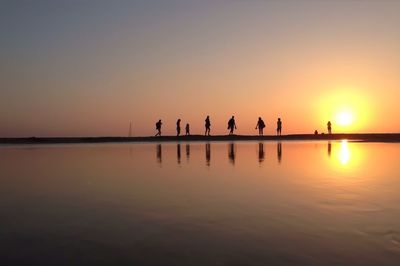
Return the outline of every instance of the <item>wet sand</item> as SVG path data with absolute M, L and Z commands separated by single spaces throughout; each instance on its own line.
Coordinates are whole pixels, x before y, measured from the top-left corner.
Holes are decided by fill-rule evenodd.
M 272 135 L 259 136 L 257 135 L 226 135 L 204 136 L 200 135 L 180 136 L 166 136 L 156 137 L 152 136 L 134 137 L 41 137 L 19 138 L 0 138 L 0 144 L 49 144 L 72 143 L 105 143 L 128 142 L 160 142 L 183 141 L 284 141 L 289 140 L 293 141 L 300 140 L 340 140 L 345 139 L 350 141 L 367 142 L 400 142 L 400 133 L 358 133 L 356 134 L 321 134 L 317 135 L 311 134 L 295 134 L 278 136 Z

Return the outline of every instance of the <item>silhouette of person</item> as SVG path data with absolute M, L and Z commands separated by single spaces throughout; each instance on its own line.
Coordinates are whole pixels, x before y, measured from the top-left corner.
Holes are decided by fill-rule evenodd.
M 161 136 L 161 128 L 162 124 L 161 119 L 156 123 L 156 130 L 158 131 L 155 136 Z
M 211 147 L 210 143 L 206 143 L 205 145 L 206 155 L 206 162 L 207 166 L 210 166 L 211 152 Z
M 281 135 L 282 127 L 282 123 L 281 118 L 278 118 L 277 125 L 277 135 Z
M 211 136 L 210 135 L 210 127 L 211 125 L 209 116 L 207 116 L 207 118 L 205 120 L 205 135 Z
M 176 123 L 177 136 L 179 136 L 181 131 L 181 129 L 180 125 L 181 119 L 178 119 Z
M 279 142 L 277 144 L 277 154 L 278 162 L 281 163 L 282 157 L 282 144 L 283 143 Z
M 330 121 L 329 120 L 327 124 L 328 134 L 332 134 L 332 128 L 331 127 L 332 125 Z
M 261 117 L 259 117 L 258 120 L 257 124 L 255 128 L 256 129 L 260 130 L 259 131 L 259 135 L 262 136 L 263 134 L 263 129 L 265 128 L 265 124 Z
M 234 166 L 235 162 L 235 147 L 234 143 L 230 143 L 228 147 L 228 156 L 230 161 Z
M 162 159 L 162 148 L 161 144 L 158 144 L 157 147 L 157 154 L 156 152 L 157 156 L 157 160 L 161 165 Z
M 181 147 L 179 143 L 177 145 L 177 161 L 179 165 L 181 162 Z
M 228 122 L 228 129 L 230 130 L 229 135 L 233 135 L 234 129 L 237 129 L 234 117 L 233 115 L 230 120 Z
M 314 135 L 318 135 L 318 130 L 315 130 L 314 133 Z
M 264 160 L 265 155 L 264 151 L 264 147 L 262 142 L 259 143 L 258 155 L 259 163 L 263 162 Z
M 187 123 L 185 128 L 186 134 L 186 136 L 190 135 L 190 128 L 189 123 Z

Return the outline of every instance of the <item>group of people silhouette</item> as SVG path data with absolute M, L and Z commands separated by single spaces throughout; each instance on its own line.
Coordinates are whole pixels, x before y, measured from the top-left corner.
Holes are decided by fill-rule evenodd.
M 233 135 L 234 134 L 234 130 L 238 129 L 237 128 L 234 115 L 228 121 L 228 125 L 227 129 L 229 130 L 229 135 Z M 255 129 L 258 129 L 260 137 L 261 136 L 263 136 L 263 130 L 266 126 L 265 122 L 263 121 L 261 117 L 259 117 L 256 125 Z M 210 135 L 211 129 L 211 123 L 210 118 L 208 115 L 205 120 L 205 131 L 204 135 L 207 136 L 212 136 Z M 155 136 L 161 136 L 162 121 L 160 118 L 159 120 L 156 124 L 156 128 L 157 132 Z M 281 118 L 278 118 L 277 123 L 277 135 L 281 135 L 282 131 L 282 122 Z M 181 119 L 178 119 L 176 123 L 176 128 L 177 136 L 180 136 L 181 132 Z M 186 136 L 190 135 L 190 126 L 188 122 L 185 127 L 185 134 Z M 328 124 L 329 132 L 331 132 L 331 128 L 330 123 L 329 121 Z

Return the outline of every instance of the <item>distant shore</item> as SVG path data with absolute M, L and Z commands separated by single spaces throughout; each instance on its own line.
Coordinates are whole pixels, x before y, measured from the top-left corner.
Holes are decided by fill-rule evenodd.
M 20 138 L 0 138 L 0 144 L 57 144 L 80 143 L 106 143 L 129 142 L 165 142 L 188 141 L 283 141 L 328 140 L 340 140 L 345 139 L 350 141 L 367 142 L 400 142 L 400 133 L 361 133 L 359 134 L 321 134 L 317 135 L 311 134 L 295 134 L 278 136 L 272 135 L 261 136 L 255 135 L 226 135 L 204 136 L 200 135 L 180 136 L 166 136 L 156 137 L 152 136 L 138 137 L 42 137 Z

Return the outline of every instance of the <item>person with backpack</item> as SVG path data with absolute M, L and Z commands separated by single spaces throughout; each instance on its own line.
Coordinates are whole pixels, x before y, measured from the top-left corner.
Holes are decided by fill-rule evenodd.
M 155 136 L 161 136 L 161 128 L 162 124 L 161 119 L 156 123 L 156 130 L 158 131 Z
M 259 135 L 262 136 L 263 134 L 263 129 L 265 128 L 265 124 L 261 117 L 259 117 L 258 120 L 257 124 L 255 129 L 258 129 L 259 131 Z
M 234 129 L 237 129 L 234 117 L 233 115 L 230 120 L 228 122 L 228 129 L 230 130 L 229 135 L 233 135 Z

